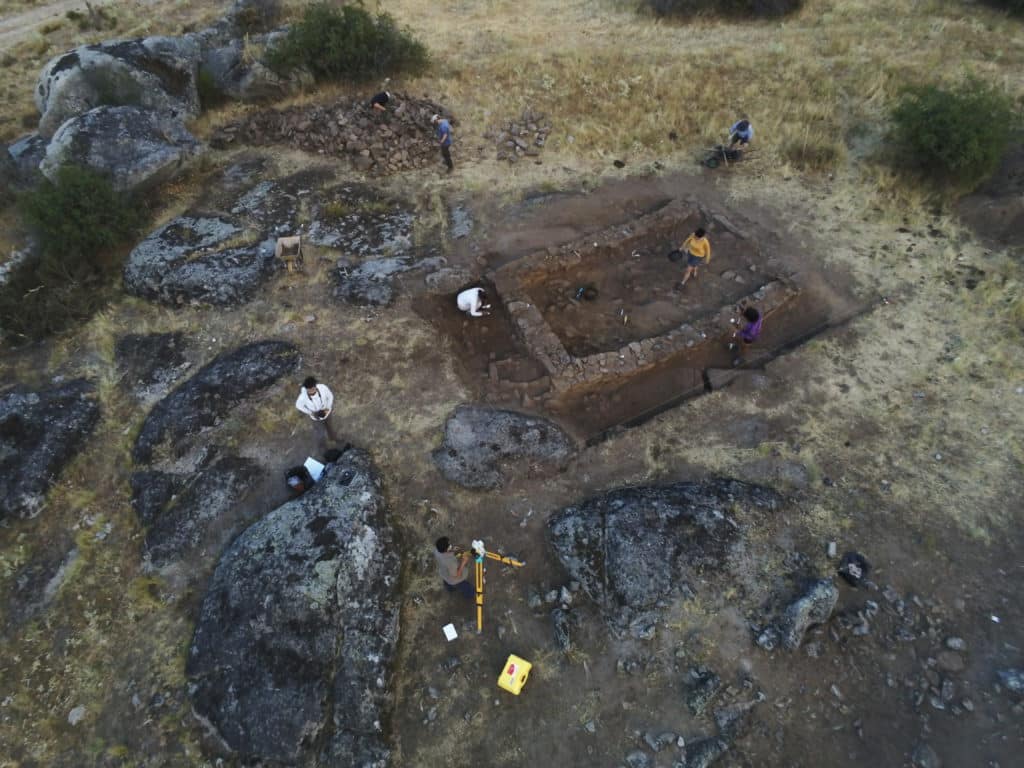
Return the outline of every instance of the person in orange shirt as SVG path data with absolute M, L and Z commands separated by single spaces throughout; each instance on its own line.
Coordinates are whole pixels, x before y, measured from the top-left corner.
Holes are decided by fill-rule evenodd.
M 687 265 L 680 287 L 684 287 L 691 276 L 696 279 L 698 266 L 705 266 L 709 263 L 711 254 L 711 247 L 703 228 L 698 228 L 680 245 L 680 250 L 687 254 Z

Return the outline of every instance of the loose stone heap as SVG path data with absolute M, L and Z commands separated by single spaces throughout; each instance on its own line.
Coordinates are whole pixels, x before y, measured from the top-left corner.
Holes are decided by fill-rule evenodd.
M 327 469 L 318 484 L 302 496 L 279 507 L 244 532 L 224 553 L 205 597 L 186 668 L 195 712 L 220 738 L 224 747 L 246 761 L 266 761 L 274 764 L 383 766 L 389 757 L 380 726 L 391 705 L 390 668 L 397 639 L 399 558 L 396 554 L 378 477 L 366 453 L 353 450 Z
M 385 113 L 374 112 L 365 100 L 343 99 L 329 105 L 312 105 L 293 107 L 282 111 L 270 110 L 255 113 L 241 121 L 220 128 L 211 139 L 211 145 L 220 149 L 235 144 L 265 145 L 284 144 L 309 152 L 350 158 L 354 168 L 379 175 L 418 168 L 439 162 L 439 152 L 431 120 L 433 114 L 444 114 L 444 108 L 430 101 L 393 93 L 392 101 L 395 105 Z
M 552 127 L 544 113 L 538 113 L 526 108 L 518 119 L 509 120 L 497 128 L 492 128 L 483 134 L 483 138 L 493 141 L 497 147 L 496 159 L 515 163 L 523 157 L 537 157 L 546 143 Z

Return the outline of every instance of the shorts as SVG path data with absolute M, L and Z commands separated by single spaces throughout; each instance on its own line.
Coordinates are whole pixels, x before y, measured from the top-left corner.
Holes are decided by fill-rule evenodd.
M 475 595 L 475 586 L 471 584 L 468 580 L 463 580 L 455 585 L 451 585 L 446 582 L 442 582 L 447 592 L 459 592 L 464 597 L 472 599 Z
M 687 265 L 690 267 L 696 267 L 704 265 L 704 259 L 691 253 L 687 253 Z

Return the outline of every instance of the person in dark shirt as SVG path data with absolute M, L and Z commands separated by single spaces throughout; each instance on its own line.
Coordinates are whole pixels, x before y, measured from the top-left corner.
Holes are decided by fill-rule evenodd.
M 389 91 L 383 91 L 376 94 L 370 99 L 370 106 L 373 110 L 383 112 L 387 109 L 386 105 L 391 101 L 391 95 Z
M 439 114 L 434 114 L 431 121 L 436 128 L 437 135 L 440 145 L 441 154 L 449 173 L 453 170 L 453 163 L 450 152 L 452 142 L 450 121 L 442 118 Z

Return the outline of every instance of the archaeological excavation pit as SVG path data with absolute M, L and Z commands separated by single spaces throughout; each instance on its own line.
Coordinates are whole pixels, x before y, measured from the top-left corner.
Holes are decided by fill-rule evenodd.
M 458 319 L 444 324 L 460 349 L 468 350 L 477 362 L 469 375 L 485 382 L 484 398 L 496 403 L 516 405 L 555 416 L 585 440 L 598 440 L 612 428 L 636 424 L 684 400 L 727 385 L 739 370 L 761 367 L 775 357 L 855 312 L 854 303 L 825 280 L 810 254 L 781 249 L 770 231 L 736 215 L 708 209 L 689 199 L 673 199 L 640 216 L 569 243 L 552 246 L 502 265 L 487 275 L 499 308 L 492 317 L 481 320 Z M 697 279 L 679 288 L 686 260 L 670 255 L 698 226 L 706 228 L 714 250 L 708 268 L 701 268 Z M 761 338 L 741 355 L 727 346 L 746 306 L 758 308 L 765 319 Z

